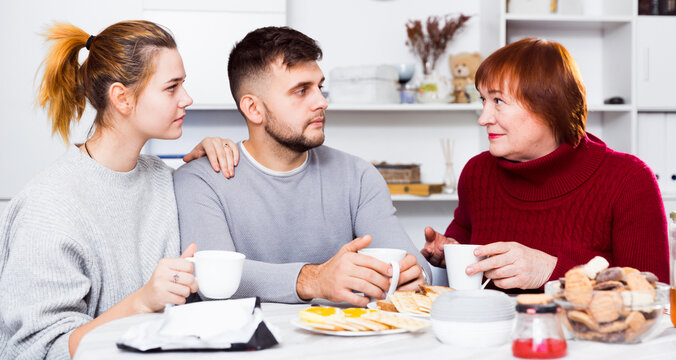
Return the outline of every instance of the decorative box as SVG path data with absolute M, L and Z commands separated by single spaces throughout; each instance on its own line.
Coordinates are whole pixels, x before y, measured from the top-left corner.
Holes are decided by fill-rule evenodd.
M 330 103 L 373 104 L 399 103 L 399 95 L 397 91 L 398 72 L 395 67 L 387 65 L 382 65 L 378 66 L 362 66 L 340 67 L 333 69 L 330 73 Z
M 403 184 L 420 183 L 420 166 L 416 164 L 389 164 L 385 162 L 375 163 L 374 165 L 388 184 Z
M 388 188 L 391 194 L 403 194 L 423 196 L 428 196 L 432 194 L 438 193 L 442 193 L 443 189 L 443 184 L 425 184 L 415 183 L 413 184 L 388 184 Z

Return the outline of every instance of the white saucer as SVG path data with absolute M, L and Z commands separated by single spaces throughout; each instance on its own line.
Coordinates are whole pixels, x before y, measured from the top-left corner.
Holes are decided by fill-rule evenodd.
M 291 324 L 299 328 L 312 332 L 320 334 L 338 336 L 348 337 L 369 336 L 385 335 L 396 334 L 406 332 L 408 331 L 404 329 L 392 329 L 380 331 L 334 331 L 322 330 L 316 329 L 304 323 L 297 319 L 292 319 Z

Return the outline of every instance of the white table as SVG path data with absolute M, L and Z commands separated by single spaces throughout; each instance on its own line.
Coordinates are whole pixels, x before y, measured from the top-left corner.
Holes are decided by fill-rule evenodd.
M 119 350 L 115 344 L 117 340 L 131 325 L 162 315 L 158 314 L 143 314 L 117 320 L 98 327 L 83 338 L 75 356 L 75 360 L 92 359 L 273 359 L 339 359 L 343 360 L 374 359 L 438 360 L 447 359 L 512 359 L 511 344 L 493 348 L 468 349 L 441 344 L 435 337 L 431 327 L 419 333 L 408 333 L 380 336 L 358 337 L 341 337 L 315 334 L 295 327 L 289 321 L 298 317 L 297 312 L 308 305 L 296 305 L 265 303 L 262 306 L 266 321 L 277 327 L 280 344 L 262 351 L 232 352 L 181 352 L 141 353 Z M 661 319 L 659 334 L 650 341 L 632 345 L 608 344 L 568 340 L 568 358 L 597 360 L 602 359 L 676 359 L 676 329 L 671 325 L 668 315 L 663 315 Z

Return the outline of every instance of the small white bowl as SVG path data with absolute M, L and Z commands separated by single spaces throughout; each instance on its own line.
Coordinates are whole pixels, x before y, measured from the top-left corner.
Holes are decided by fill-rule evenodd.
M 490 322 L 463 322 L 432 319 L 432 327 L 437 339 L 446 344 L 451 345 L 465 347 L 490 347 L 504 345 L 510 341 L 514 322 L 514 319 Z

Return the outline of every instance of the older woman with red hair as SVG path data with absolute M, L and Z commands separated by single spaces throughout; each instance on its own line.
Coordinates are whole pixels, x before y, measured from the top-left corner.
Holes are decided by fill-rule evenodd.
M 481 272 L 500 289 L 537 289 L 551 279 L 557 279 L 574 266 L 585 263 L 595 256 L 603 256 L 613 266 L 627 266 L 654 273 L 662 281 L 668 281 L 668 250 L 666 218 L 659 189 L 653 174 L 646 164 L 634 156 L 612 150 L 601 140 L 585 131 L 587 113 L 584 87 L 577 65 L 566 49 L 558 43 L 532 38 L 525 38 L 497 50 L 482 63 L 476 74 L 476 84 L 483 100 L 483 111 L 477 122 L 487 130 L 490 150 L 473 157 L 463 169 L 458 186 L 459 203 L 451 223 L 443 236 L 429 227 L 425 229 L 426 244 L 421 252 L 433 265 L 444 266 L 443 245 L 449 243 L 478 244 L 475 255 L 488 258 L 467 267 L 466 272 L 470 275 Z

